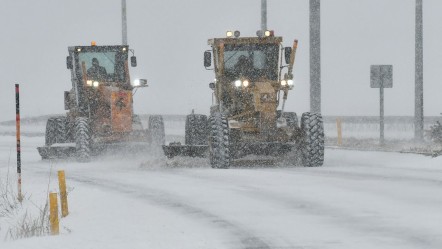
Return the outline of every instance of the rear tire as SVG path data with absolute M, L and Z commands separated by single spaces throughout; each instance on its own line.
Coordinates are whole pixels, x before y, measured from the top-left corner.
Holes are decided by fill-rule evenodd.
M 65 143 L 66 141 L 66 117 L 52 117 L 47 120 L 45 138 L 45 144 L 46 146 L 50 146 L 57 143 Z
M 188 145 L 207 145 L 208 143 L 208 122 L 207 117 L 206 115 L 194 114 L 189 114 L 191 115 L 187 115 L 186 119 L 185 128 L 185 144 Z
M 300 149 L 301 153 L 302 165 L 306 167 L 318 167 L 323 165 L 324 157 L 324 132 L 322 116 L 316 113 L 304 113 L 301 118 L 301 126 L 302 136 L 301 147 Z
M 148 120 L 149 132 L 150 141 L 151 145 L 156 146 L 161 146 L 165 144 L 165 131 L 163 117 L 160 115 L 150 115 Z
M 90 160 L 91 148 L 91 132 L 89 124 L 88 119 L 83 117 L 80 117 L 75 119 L 75 132 L 76 154 L 76 159 L 80 162 L 89 162 Z
M 209 155 L 210 161 L 212 168 L 225 169 L 229 168 L 231 159 L 230 154 L 230 136 L 227 118 L 223 115 L 219 113 L 215 113 L 215 114 L 211 116 L 209 122 L 210 126 L 209 147 Z

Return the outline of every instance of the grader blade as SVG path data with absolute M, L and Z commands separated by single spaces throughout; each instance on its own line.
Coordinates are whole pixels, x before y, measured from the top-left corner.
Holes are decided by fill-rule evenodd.
M 42 159 L 55 159 L 68 158 L 74 156 L 76 151 L 76 147 L 75 143 L 67 143 L 65 144 L 54 144 L 50 146 L 47 146 L 37 147 L 37 149 Z
M 163 144 L 163 151 L 167 158 L 172 158 L 176 156 L 197 157 L 207 157 L 208 147 L 208 145 L 182 145 L 179 143 L 172 143 L 167 146 Z

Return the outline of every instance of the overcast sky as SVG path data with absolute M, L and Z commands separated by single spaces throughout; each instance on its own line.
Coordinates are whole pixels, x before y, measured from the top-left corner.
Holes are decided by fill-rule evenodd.
M 131 71 L 131 78 L 148 78 L 150 87 L 138 91 L 134 98 L 136 113 L 188 114 L 193 108 L 199 113 L 208 113 L 211 102 L 211 91 L 207 85 L 214 79 L 213 72 L 203 68 L 203 52 L 208 49 L 207 38 L 224 37 L 226 30 L 240 30 L 243 36 L 254 36 L 260 25 L 260 0 L 153 0 L 149 1 L 127 0 L 128 26 L 128 43 L 135 51 L 139 65 Z M 0 11 L 1 34 L 0 43 L 2 50 L 0 58 L 0 120 L 14 120 L 14 83 L 20 83 L 22 116 L 26 117 L 39 115 L 64 113 L 63 91 L 71 89 L 70 74 L 65 64 L 68 46 L 87 45 L 93 40 L 99 45 L 121 44 L 121 0 L 115 0 L 2 0 Z M 369 69 L 371 64 L 394 64 L 394 87 L 385 91 L 385 115 L 414 115 L 414 64 L 415 0 L 321 0 L 322 21 L 322 110 L 324 115 L 379 115 L 379 90 L 369 88 Z M 284 38 L 284 44 L 289 47 L 295 39 L 300 39 L 295 69 L 295 88 L 289 93 L 288 110 L 299 112 L 309 111 L 309 0 L 268 0 L 268 27 Z M 424 0 L 424 77 L 425 115 L 438 115 L 442 110 L 442 53 L 440 47 L 442 40 L 442 0 Z

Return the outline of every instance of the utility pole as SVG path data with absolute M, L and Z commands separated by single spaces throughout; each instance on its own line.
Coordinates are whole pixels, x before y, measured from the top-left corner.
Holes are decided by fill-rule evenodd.
M 423 0 L 416 0 L 416 13 L 415 50 L 415 140 L 418 142 L 423 141 L 424 116 L 423 99 Z
M 320 0 L 310 0 L 310 112 L 317 113 L 321 113 L 321 69 L 320 36 Z
M 126 9 L 126 0 L 122 0 L 122 45 L 127 45 L 127 26 Z
M 264 33 L 267 29 L 267 0 L 261 0 L 261 29 Z

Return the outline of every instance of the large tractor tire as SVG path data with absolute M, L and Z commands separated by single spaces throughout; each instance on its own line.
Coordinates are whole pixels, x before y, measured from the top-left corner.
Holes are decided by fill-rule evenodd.
M 210 128 L 209 143 L 209 155 L 210 161 L 212 168 L 225 169 L 229 168 L 231 160 L 230 153 L 230 135 L 227 118 L 223 115 L 219 113 L 216 113 L 210 117 L 209 124 Z
M 302 165 L 305 167 L 318 167 L 323 165 L 324 157 L 324 132 L 322 116 L 316 113 L 304 113 L 301 118 L 301 124 L 302 140 L 300 146 Z
M 209 136 L 208 128 L 208 122 L 207 117 L 206 115 L 194 114 L 189 114 L 191 115 L 187 115 L 186 119 L 185 128 L 185 144 L 188 145 L 207 145 L 208 143 L 208 134 Z
M 66 117 L 52 117 L 47 120 L 45 138 L 45 144 L 46 146 L 50 146 L 57 143 L 65 143 L 67 135 L 66 134 Z
M 285 112 L 284 111 L 283 116 L 286 120 L 287 124 L 290 128 L 295 130 L 299 128 L 299 124 L 297 114 L 294 112 Z M 281 112 L 279 109 L 277 112 L 277 119 L 281 117 Z
M 78 117 L 75 121 L 75 132 L 76 154 L 76 159 L 80 162 L 88 162 L 90 161 L 91 151 L 91 132 L 89 124 L 88 119 L 83 117 Z
M 163 117 L 160 115 L 150 115 L 148 121 L 149 131 L 150 141 L 151 145 L 156 146 L 161 146 L 165 144 L 165 131 Z

